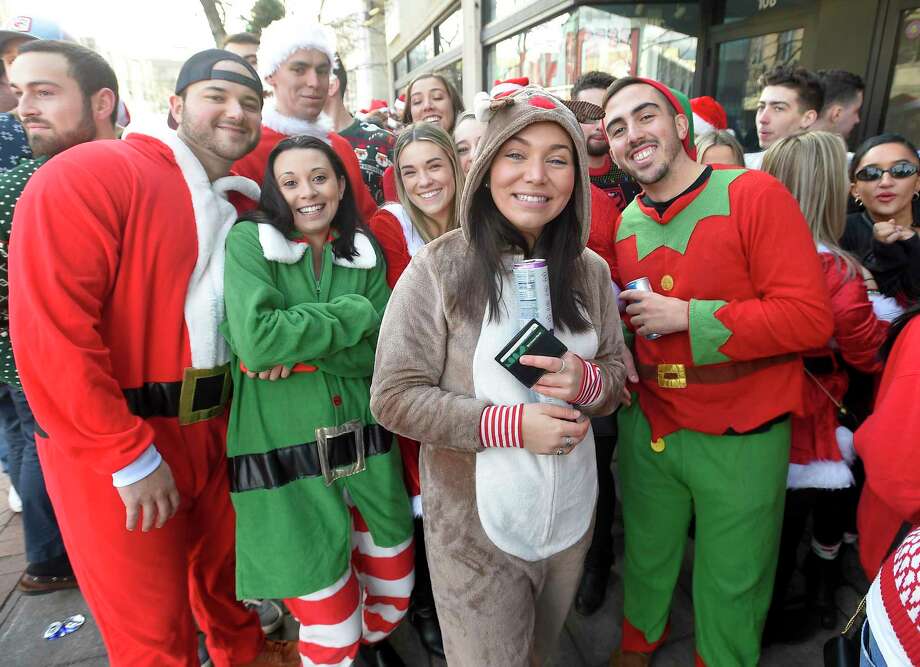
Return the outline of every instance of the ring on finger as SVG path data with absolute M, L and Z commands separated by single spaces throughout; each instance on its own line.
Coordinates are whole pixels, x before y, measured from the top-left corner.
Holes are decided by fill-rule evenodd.
M 560 447 L 555 450 L 554 454 L 558 456 L 563 455 L 566 453 L 564 448 Z
M 559 360 L 560 360 L 562 365 L 561 366 L 559 370 L 552 372 L 555 374 L 561 373 L 565 371 L 566 367 L 566 364 L 565 359 L 560 357 Z
M 574 439 L 570 436 L 565 436 L 563 440 L 564 445 L 567 449 L 568 448 L 572 447 L 575 443 Z

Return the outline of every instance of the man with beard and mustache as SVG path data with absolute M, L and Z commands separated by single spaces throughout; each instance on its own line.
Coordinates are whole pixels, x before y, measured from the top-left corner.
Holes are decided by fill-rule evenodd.
M 20 55 L 10 67 L 11 85 L 34 158 L 20 161 L 18 166 L 0 175 L 0 190 L 5 196 L 0 199 L 0 383 L 10 402 L 10 410 L 2 411 L 2 427 L 10 447 L 10 480 L 22 499 L 23 527 L 28 565 L 17 586 L 24 594 L 38 594 L 77 586 L 76 582 L 46 488 L 34 439 L 34 418 L 21 388 L 10 342 L 7 291 L 7 250 L 16 200 L 35 171 L 52 156 L 80 143 L 115 138 L 114 112 L 118 93 L 116 77 L 108 63 L 94 52 L 76 44 L 54 41 L 32 41 L 20 46 Z
M 226 197 L 230 189 L 258 199 L 258 187 L 246 178 L 229 176 L 231 164 L 253 149 L 259 139 L 262 87 L 255 71 L 240 56 L 214 49 L 198 53 L 183 64 L 169 107 L 177 132 L 163 128 L 152 134 L 128 133 L 122 141 L 88 141 L 56 155 L 30 179 L 16 207 L 10 257 L 10 304 L 13 344 L 22 382 L 35 414 L 38 449 L 48 488 L 76 574 L 114 666 L 184 667 L 199 663 L 195 622 L 207 636 L 207 648 L 214 665 L 300 665 L 296 642 L 266 642 L 257 617 L 235 600 L 234 524 L 226 466 L 226 406 L 230 390 L 227 346 L 218 329 L 223 318 L 223 248 L 237 213 Z M 26 126 L 44 148 L 81 139 L 80 129 L 36 116 Z M 57 95 L 45 80 L 23 81 L 17 71 L 13 78 L 23 95 L 22 110 L 31 98 Z M 114 95 L 91 97 L 88 108 L 111 113 Z
M 589 158 L 589 172 L 591 183 L 601 189 L 614 203 L 620 212 L 632 201 L 640 189 L 634 180 L 614 163 L 609 154 L 609 146 L 602 122 L 581 123 L 586 140 L 587 151 Z M 589 102 L 600 107 L 606 90 L 615 81 L 615 77 L 605 72 L 592 71 L 584 74 L 577 79 L 573 86 L 571 93 L 572 100 Z
M 622 643 L 611 658 L 612 666 L 648 665 L 653 651 L 666 640 L 672 595 L 681 566 L 691 515 L 696 517 L 693 594 L 697 665 L 757 665 L 761 632 L 770 600 L 781 527 L 790 444 L 789 414 L 801 412 L 804 376 L 800 353 L 826 344 L 834 327 L 815 246 L 796 201 L 778 181 L 763 172 L 695 163 L 692 139 L 692 114 L 686 97 L 654 80 L 630 77 L 617 80 L 604 94 L 604 123 L 613 159 L 644 187 L 616 224 L 616 265 L 620 284 L 647 277 L 653 291 L 627 289 L 622 294 L 635 364 L 633 392 L 618 415 L 620 479 L 625 528 L 624 611 Z

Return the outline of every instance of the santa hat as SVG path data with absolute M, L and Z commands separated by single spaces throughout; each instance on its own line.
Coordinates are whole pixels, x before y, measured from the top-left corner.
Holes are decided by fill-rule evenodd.
M 329 58 L 330 67 L 336 63 L 336 40 L 332 31 L 314 21 L 304 20 L 293 16 L 270 23 L 262 32 L 257 56 L 259 75 L 264 78 L 274 74 L 280 66 L 295 52 L 302 49 L 314 49 L 321 52 Z
M 380 109 L 387 109 L 389 104 L 384 100 L 376 99 L 372 99 L 370 106 L 366 109 L 363 109 L 359 112 L 366 115 Z
M 920 528 L 915 528 L 884 562 L 867 595 L 866 602 L 866 611 L 870 629 L 888 665 L 920 665 Z
M 694 128 L 697 135 L 701 135 L 710 132 L 728 129 L 727 115 L 722 105 L 713 98 L 708 96 L 701 96 L 690 100 L 693 116 Z
M 493 99 L 497 99 L 508 95 L 529 85 L 529 78 L 525 77 L 518 77 L 504 80 L 495 80 L 492 88 L 489 93 L 489 97 Z
M 397 114 L 401 115 L 406 107 L 406 99 L 404 94 L 399 96 L 394 103 L 394 108 Z

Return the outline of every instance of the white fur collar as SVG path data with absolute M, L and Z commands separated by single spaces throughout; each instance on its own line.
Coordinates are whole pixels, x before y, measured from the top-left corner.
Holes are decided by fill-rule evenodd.
M 171 151 L 191 196 L 191 211 L 196 230 L 197 248 L 196 264 L 188 281 L 184 306 L 184 315 L 188 333 L 192 368 L 213 368 L 229 361 L 229 347 L 218 329 L 224 317 L 223 279 L 224 267 L 224 246 L 227 234 L 237 218 L 235 207 L 226 199 L 227 190 L 235 189 L 252 199 L 259 200 L 259 188 L 254 181 L 240 176 L 226 176 L 211 183 L 203 167 L 192 151 L 175 132 L 166 128 L 154 127 L 146 134 L 166 145 Z
M 309 121 L 284 115 L 279 112 L 273 103 L 269 102 L 264 107 L 262 113 L 262 124 L 276 132 L 289 136 L 306 135 L 318 138 L 330 144 L 329 133 L 333 131 L 333 123 L 331 118 L 324 113 L 320 114 L 316 121 Z
M 303 258 L 308 244 L 289 240 L 273 226 L 265 223 L 258 223 L 259 240 L 262 247 L 264 257 L 268 260 L 288 264 L 295 264 Z M 355 247 L 358 252 L 356 257 L 349 259 L 334 257 L 334 264 L 350 268 L 364 269 L 369 270 L 376 266 L 376 254 L 373 245 L 366 235 L 359 231 L 355 235 Z

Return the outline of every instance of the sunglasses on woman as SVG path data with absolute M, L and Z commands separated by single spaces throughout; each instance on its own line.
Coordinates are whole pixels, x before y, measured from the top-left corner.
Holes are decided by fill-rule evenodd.
M 918 173 L 918 166 L 912 163 L 906 162 L 900 162 L 887 169 L 882 169 L 876 166 L 870 165 L 856 172 L 855 177 L 857 181 L 868 182 L 880 180 L 886 172 L 896 179 L 902 179 L 910 177 Z

